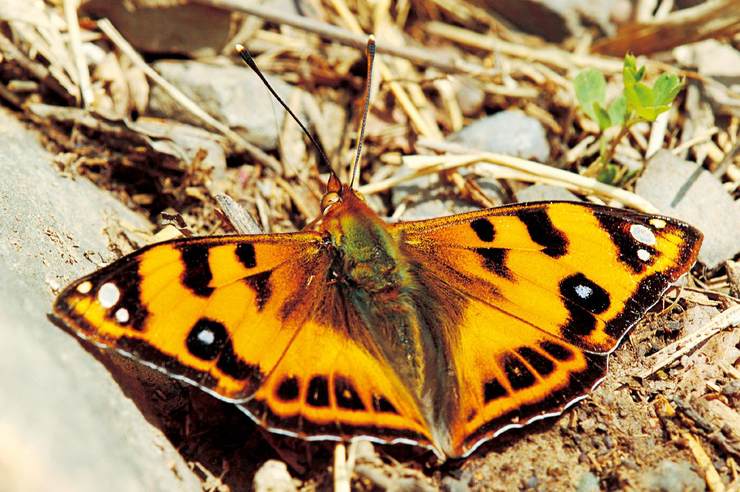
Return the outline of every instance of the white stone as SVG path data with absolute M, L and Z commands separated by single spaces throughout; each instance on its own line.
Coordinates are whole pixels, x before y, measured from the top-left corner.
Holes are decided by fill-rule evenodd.
M 295 492 L 297 489 L 291 477 L 286 464 L 280 461 L 274 460 L 268 460 L 258 469 L 253 478 L 252 489 L 256 492 Z

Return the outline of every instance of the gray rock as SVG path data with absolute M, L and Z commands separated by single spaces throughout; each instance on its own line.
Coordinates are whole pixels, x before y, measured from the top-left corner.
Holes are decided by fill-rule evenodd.
M 550 154 L 550 149 L 546 136 L 545 129 L 539 121 L 518 110 L 510 110 L 497 113 L 474 122 L 451 136 L 449 140 L 477 150 L 499 153 L 543 162 L 547 160 Z
M 83 8 L 85 14 L 95 17 L 107 17 L 130 43 L 140 51 L 160 54 L 165 53 L 187 54 L 191 56 L 211 56 L 219 54 L 231 37 L 231 13 L 227 10 L 203 5 L 172 2 L 165 7 L 165 2 L 147 2 L 134 2 L 138 8 L 132 8 L 129 2 L 118 0 L 92 0 L 84 2 Z
M 704 480 L 694 471 L 689 463 L 685 461 L 676 462 L 664 460 L 655 468 L 647 473 L 643 479 L 643 485 L 645 490 L 664 492 L 703 492 L 706 487 Z
M 443 185 L 440 181 L 438 175 L 425 175 L 394 187 L 391 192 L 393 206 L 397 206 L 406 201 L 406 208 L 400 218 L 405 221 L 441 217 L 476 210 L 480 208 L 456 197 L 451 191 L 451 187 Z M 484 194 L 492 201 L 494 206 L 502 204 L 505 196 L 505 192 L 496 180 L 484 176 L 476 178 L 476 183 Z M 464 169 L 459 169 L 460 173 L 464 176 L 470 175 L 474 172 Z M 412 171 L 406 168 L 401 168 L 398 172 L 401 175 Z
M 447 216 L 452 214 L 452 212 L 442 200 L 437 198 L 432 198 L 408 205 L 402 216 L 403 221 L 420 220 L 431 218 Z
M 500 14 L 520 29 L 526 32 L 540 36 L 549 41 L 556 42 L 563 41 L 567 36 L 578 35 L 584 31 L 584 21 L 598 24 L 601 29 L 609 34 L 615 30 L 610 21 L 610 14 L 616 3 L 615 0 L 482 0 L 483 5 Z
M 516 192 L 516 197 L 519 202 L 548 201 L 581 201 L 578 197 L 566 189 L 564 188 L 550 185 L 536 184 Z
M 646 170 L 636 184 L 636 193 L 649 201 L 667 215 L 682 219 L 700 229 L 704 234 L 704 241 L 698 258 L 710 268 L 715 268 L 724 261 L 731 258 L 740 251 L 740 203 L 734 200 L 725 190 L 719 180 L 710 173 L 698 168 L 696 164 L 679 159 L 668 151 L 659 151 L 648 163 Z
M 139 490 L 162 491 L 200 490 L 200 483 L 165 437 L 145 420 L 138 408 L 123 393 L 106 368 L 75 338 L 47 320 L 53 299 L 52 288 L 60 288 L 68 281 L 98 267 L 86 258 L 110 257 L 104 230 L 107 216 L 119 218 L 137 227 L 146 227 L 146 222 L 86 179 L 63 177 L 54 165 L 52 156 L 41 148 L 36 134 L 25 129 L 4 108 L 0 110 L 0 249 L 0 366 L 0 395 L 4 395 L 0 415 L 0 471 L 3 490 L 45 491 L 53 490 L 98 491 L 103 488 L 108 492 Z
M 227 166 L 225 150 L 226 143 L 223 137 L 205 130 L 200 127 L 154 118 L 141 117 L 134 122 L 129 123 L 128 127 L 148 136 L 154 150 L 167 154 L 187 162 L 192 162 L 200 150 L 206 151 L 206 155 L 200 164 L 203 169 L 213 169 L 223 173 Z
M 286 464 L 283 462 L 275 460 L 267 460 L 259 469 L 255 474 L 253 481 L 253 490 L 256 492 L 292 492 L 296 491 L 296 487 L 292 480 Z
M 447 476 L 442 479 L 441 486 L 442 491 L 447 492 L 467 492 L 471 490 L 469 485 L 472 475 L 468 472 L 463 472 L 461 477 L 459 479 L 451 476 Z
M 485 101 L 485 93 L 481 87 L 479 82 L 471 78 L 465 77 L 455 77 L 454 80 L 455 93 L 457 101 L 463 114 L 470 117 L 478 115 L 482 109 Z
M 583 474 L 578 481 L 576 489 L 577 492 L 599 492 L 600 490 L 599 482 L 598 477 L 589 471 Z
M 255 73 L 250 68 L 230 65 L 225 66 L 189 61 L 164 60 L 154 63 L 153 68 L 210 114 L 240 134 L 248 141 L 266 150 L 276 149 L 279 128 L 281 128 L 285 112 L 274 100 Z M 169 118 L 197 126 L 203 126 L 203 122 L 186 111 L 169 96 L 161 87 L 154 85 L 150 93 L 149 110 L 152 114 Z M 276 91 L 284 100 L 288 99 L 293 88 L 278 78 L 268 77 L 270 83 Z
M 398 207 L 400 205 L 410 197 L 416 198 L 421 196 L 422 197 L 419 201 L 432 199 L 432 197 L 426 196 L 431 189 L 440 187 L 438 175 L 424 175 L 407 181 L 395 186 L 391 190 L 391 201 L 394 207 Z M 399 168 L 395 175 L 399 177 L 407 176 L 414 171 L 406 166 Z
M 479 188 L 492 203 L 492 206 L 499 206 L 508 201 L 509 196 L 507 191 L 498 180 L 486 176 L 482 176 L 476 179 L 476 182 Z M 487 164 L 480 164 L 477 166 L 484 166 Z

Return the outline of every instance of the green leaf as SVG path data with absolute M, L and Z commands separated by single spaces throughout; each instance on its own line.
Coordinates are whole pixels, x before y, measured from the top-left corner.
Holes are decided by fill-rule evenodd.
M 610 120 L 612 125 L 617 126 L 624 124 L 626 116 L 627 110 L 627 105 L 625 96 L 622 94 L 612 101 L 607 110 Z
M 597 180 L 603 183 L 612 184 L 616 181 L 618 174 L 619 168 L 615 164 L 609 163 L 600 170 L 597 176 Z
M 673 74 L 661 74 L 653 86 L 654 98 L 654 102 L 657 104 L 666 104 L 670 105 L 683 87 L 683 81 L 677 76 Z
M 635 105 L 637 109 L 648 107 L 653 105 L 654 97 L 653 90 L 644 83 L 638 83 L 633 87 L 635 98 Z
M 584 112 L 594 121 L 598 121 L 594 108 L 595 105 L 603 105 L 605 100 L 606 88 L 606 82 L 603 74 L 599 71 L 595 69 L 587 69 L 579 73 L 574 80 L 574 87 L 579 104 Z
M 607 112 L 602 106 L 595 102 L 594 101 L 593 107 L 594 113 L 596 118 L 595 119 L 599 125 L 599 126 L 602 131 L 612 126 L 612 122 L 610 116 Z
M 641 81 L 645 73 L 645 66 L 637 69 L 635 56 L 626 55 L 624 60 L 623 71 L 625 103 L 626 101 L 625 113 L 634 114 L 643 120 L 654 121 L 658 115 L 670 109 L 671 104 L 683 86 L 683 81 L 673 74 L 661 74 L 651 88 Z M 618 121 L 616 117 L 611 122 Z
M 638 78 L 636 64 L 636 59 L 632 54 L 627 54 L 624 59 L 623 66 L 623 81 L 625 88 L 631 87 L 641 79 L 641 74 Z

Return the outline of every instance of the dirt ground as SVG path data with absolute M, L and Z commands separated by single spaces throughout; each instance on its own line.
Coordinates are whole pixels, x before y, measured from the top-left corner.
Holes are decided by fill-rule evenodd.
M 706 490 L 702 471 L 689 440 L 699 443 L 723 483 L 737 483 L 737 470 L 732 457 L 738 451 L 740 429 L 726 420 L 729 408 L 738 408 L 738 382 L 725 371 L 740 357 L 740 332 L 721 332 L 683 361 L 685 365 L 645 378 L 635 377 L 653 365 L 649 356 L 692 330 L 697 330 L 720 312 L 715 308 L 688 303 L 686 308 L 667 299 L 657 310 L 640 323 L 610 359 L 610 372 L 602 384 L 586 399 L 561 415 L 508 433 L 482 446 L 470 458 L 437 465 L 431 456 L 403 446 L 363 446 L 352 481 L 352 490 L 468 490 L 539 490 L 658 490 L 663 491 Z M 267 459 L 287 460 L 299 490 L 332 490 L 333 444 L 309 443 L 265 433 L 234 407 L 119 356 L 106 354 L 100 356 L 124 391 L 152 424 L 160 428 L 204 481 L 204 489 L 242 490 Z

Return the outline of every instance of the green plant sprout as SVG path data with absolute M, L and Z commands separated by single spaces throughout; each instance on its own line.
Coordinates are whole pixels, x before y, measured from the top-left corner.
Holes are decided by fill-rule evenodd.
M 662 113 L 669 110 L 674 100 L 684 85 L 684 80 L 673 74 L 661 74 L 651 88 L 642 81 L 646 67 L 637 68 L 636 59 L 633 55 L 627 54 L 624 59 L 623 70 L 623 92 L 606 106 L 606 81 L 603 73 L 595 69 L 587 69 L 579 72 L 574 81 L 576 96 L 583 112 L 599 125 L 601 132 L 599 158 L 587 168 L 584 174 L 597 177 L 599 181 L 613 184 L 622 177 L 618 166 L 611 162 L 618 144 L 629 131 L 630 127 L 639 122 L 653 122 Z M 621 127 L 615 137 L 608 141 L 606 130 L 612 127 Z

